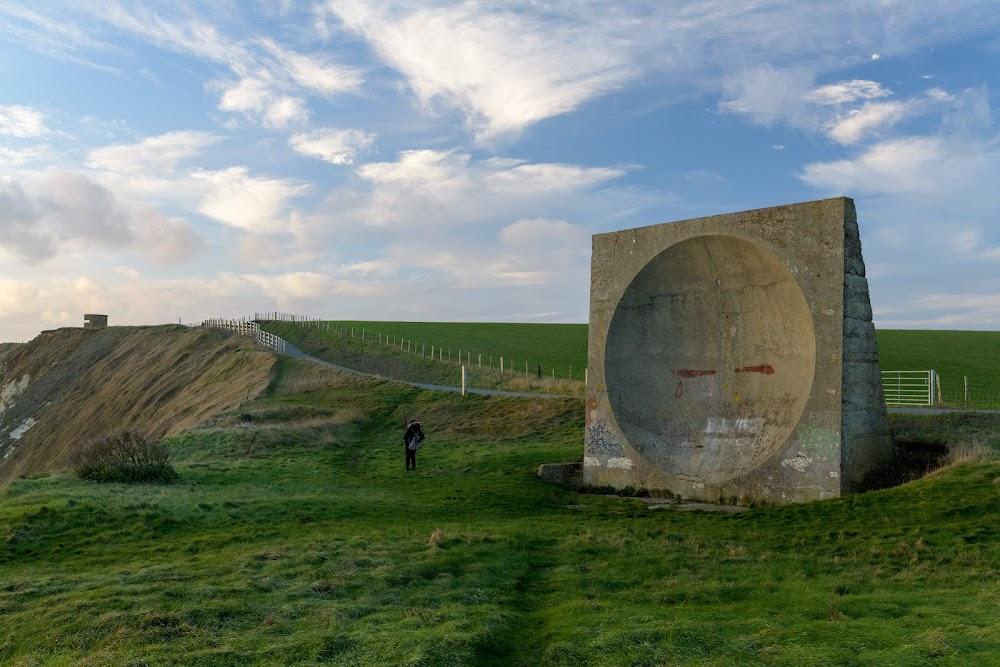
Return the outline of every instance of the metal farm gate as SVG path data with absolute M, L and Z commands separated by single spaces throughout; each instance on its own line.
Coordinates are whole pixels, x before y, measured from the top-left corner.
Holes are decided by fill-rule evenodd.
M 931 406 L 937 403 L 936 383 L 936 371 L 932 370 L 924 371 L 882 371 L 882 381 L 886 404 L 896 406 Z

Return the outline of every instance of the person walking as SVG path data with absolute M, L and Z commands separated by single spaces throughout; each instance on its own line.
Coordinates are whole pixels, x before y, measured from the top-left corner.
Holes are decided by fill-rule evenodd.
M 406 457 L 406 471 L 410 470 L 412 465 L 412 469 L 416 470 L 416 453 L 425 436 L 422 431 L 420 422 L 416 420 L 412 420 L 408 422 L 403 438 Z

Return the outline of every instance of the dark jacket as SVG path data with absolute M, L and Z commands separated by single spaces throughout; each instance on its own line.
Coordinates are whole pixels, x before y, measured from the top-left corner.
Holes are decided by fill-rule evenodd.
M 411 421 L 407 426 L 407 428 L 403 436 L 403 440 L 404 446 L 408 446 L 411 441 L 416 437 L 418 446 L 423 441 L 425 436 L 422 432 L 420 422 L 416 421 Z

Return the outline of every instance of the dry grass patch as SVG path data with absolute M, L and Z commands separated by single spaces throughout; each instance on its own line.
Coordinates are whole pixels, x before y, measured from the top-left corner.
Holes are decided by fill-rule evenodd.
M 0 467 L 0 482 L 42 471 L 68 466 L 78 443 L 102 433 L 140 428 L 150 437 L 159 438 L 189 430 L 221 412 L 260 395 L 270 383 L 275 354 L 257 348 L 251 339 L 216 330 L 171 325 L 152 327 L 110 327 L 102 330 L 62 329 L 39 336 L 8 360 L 0 380 L 28 375 L 32 381 L 0 419 L 0 426 L 8 427 L 32 417 L 36 424 L 21 437 L 15 454 Z

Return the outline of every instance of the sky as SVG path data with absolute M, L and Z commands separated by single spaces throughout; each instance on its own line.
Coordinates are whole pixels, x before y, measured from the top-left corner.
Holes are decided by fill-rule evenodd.
M 22 341 L 56 326 L 82 326 L 84 313 L 107 313 L 111 324 L 154 324 L 280 311 L 332 320 L 587 322 L 591 235 L 651 224 L 844 195 L 856 202 L 877 328 L 1000 330 L 1000 137 L 996 121 L 1000 80 L 1000 14 L 995 0 L 806 1 L 712 0 L 437 1 L 433 0 L 51 1 L 0 0 L 0 341 Z

